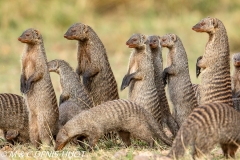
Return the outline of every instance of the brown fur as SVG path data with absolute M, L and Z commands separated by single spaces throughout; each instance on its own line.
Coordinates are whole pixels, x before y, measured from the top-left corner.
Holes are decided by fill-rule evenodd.
M 81 23 L 76 23 L 71 26 L 65 34 L 64 37 L 70 40 L 78 40 L 78 52 L 77 54 L 78 66 L 76 70 L 77 74 L 82 77 L 84 86 L 88 91 L 92 97 L 94 102 L 95 106 L 110 100 L 119 99 L 116 81 L 109 63 L 105 48 L 103 44 L 97 35 L 91 27 Z
M 166 145 L 171 145 L 171 142 L 166 139 L 162 139 L 162 133 L 157 124 L 150 114 L 141 107 L 131 101 L 118 99 L 120 100 L 109 101 L 104 103 L 100 105 L 84 111 L 74 117 L 63 126 L 60 130 L 57 136 L 55 150 L 61 150 L 72 138 L 76 137 L 80 137 L 82 140 L 86 138 L 89 140 L 89 145 L 92 150 L 96 144 L 98 140 L 104 133 L 108 133 L 110 131 L 118 131 L 119 135 L 125 144 L 128 146 L 131 144 L 130 135 L 145 141 L 152 145 L 154 144 L 153 138 L 157 138 L 163 141 Z
M 51 136 L 57 135 L 58 127 L 58 119 L 59 115 L 56 96 L 53 88 L 48 69 L 47 64 L 47 59 L 44 48 L 42 36 L 41 36 L 40 32 L 31 28 L 23 32 L 24 33 L 17 39 L 26 44 L 25 49 L 22 56 L 22 64 L 21 85 L 20 89 L 23 94 L 26 101 L 29 112 L 29 129 L 30 139 L 32 143 L 35 147 L 38 147 L 40 142 L 49 145 L 50 145 L 51 141 Z
M 168 87 L 168 91 L 170 99 L 173 105 L 173 115 L 179 126 L 184 122 L 193 110 L 195 108 L 198 106 L 194 91 L 192 85 L 189 73 L 188 61 L 186 52 L 185 51 L 184 47 L 180 39 L 177 35 L 173 34 L 167 34 L 161 37 L 161 43 L 162 47 L 166 47 L 169 49 L 168 58 L 167 56 L 168 61 L 167 65 L 168 67 L 164 69 L 163 74 L 163 79 L 167 79 Z
M 197 63 L 197 66 L 202 70 L 201 77 L 201 84 L 199 87 L 200 104 L 208 103 L 217 102 L 227 103 L 229 106 L 233 106 L 232 97 L 231 87 L 230 66 L 230 55 L 228 39 L 227 33 L 225 28 L 222 22 L 216 18 L 207 17 L 203 19 L 192 28 L 195 32 L 205 32 L 209 34 L 209 40 L 206 45 L 204 54 Z
M 221 147 L 226 158 L 229 156 L 234 158 L 239 145 L 240 145 L 240 129 L 239 125 L 240 113 L 225 103 L 210 103 L 196 108 L 182 125 L 175 139 L 171 150 L 168 156 L 172 158 L 178 159 L 184 156 L 185 150 L 190 146 L 191 146 L 193 158 L 200 157 L 209 152 L 213 149 L 216 144 L 220 144 Z
M 121 89 L 122 90 L 128 86 L 129 86 L 129 92 L 128 96 L 130 100 L 139 105 L 143 107 L 153 116 L 158 123 L 160 128 L 162 131 L 164 133 L 162 124 L 163 122 L 163 109 L 161 109 L 159 96 L 156 87 L 154 73 L 154 69 L 152 57 L 151 52 L 149 46 L 149 41 L 147 41 L 147 37 L 145 35 L 139 34 L 135 34 L 130 37 L 130 38 L 126 43 L 129 47 L 134 49 L 130 56 L 128 71 L 124 78 L 122 82 Z M 169 138 L 164 134 L 163 135 L 165 139 Z
M 56 72 L 60 77 L 60 82 L 62 90 L 61 97 L 60 95 L 59 114 L 59 125 L 62 126 L 69 120 L 76 115 L 85 109 L 89 109 L 89 108 L 93 107 L 93 102 L 91 98 L 89 96 L 86 90 L 82 84 L 77 73 L 75 73 L 70 65 L 65 61 L 56 59 L 49 62 L 48 63 L 48 68 L 50 72 Z
M 16 142 L 21 143 L 25 143 L 29 142 L 29 135 L 28 116 L 28 112 L 27 107 L 24 101 L 23 97 L 20 96 L 15 94 L 6 93 L 2 93 L 1 95 L 0 93 L 0 106 L 1 110 L 0 123 L 0 129 L 3 130 L 4 136 L 8 142 L 12 142 L 10 143 Z M 12 133 L 16 132 L 15 133 L 15 134 Z
M 159 96 L 160 103 L 160 107 L 162 111 L 163 118 L 163 122 L 167 125 L 171 132 L 174 136 L 175 137 L 179 128 L 178 124 L 177 123 L 171 114 L 165 91 L 164 86 L 163 80 L 162 78 L 163 66 L 162 49 L 160 43 L 160 37 L 155 35 L 153 35 L 148 37 L 150 49 L 152 57 L 154 69 L 154 76 L 156 88 Z

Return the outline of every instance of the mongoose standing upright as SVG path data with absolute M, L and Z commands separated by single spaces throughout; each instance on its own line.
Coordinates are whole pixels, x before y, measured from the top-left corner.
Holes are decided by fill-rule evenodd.
M 197 66 L 201 68 L 202 72 L 201 73 L 201 84 L 199 89 L 200 99 L 200 104 L 216 102 L 220 102 L 225 103 L 230 105 L 228 106 L 233 106 L 232 97 L 231 85 L 230 68 L 230 58 L 228 38 L 226 30 L 222 22 L 216 18 L 207 17 L 203 19 L 198 23 L 191 28 L 197 32 L 205 32 L 209 34 L 209 40 L 206 45 L 204 55 L 197 61 Z
M 29 136 L 28 117 L 28 113 L 27 106 L 24 101 L 23 97 L 20 96 L 15 94 L 6 93 L 2 93 L 1 95 L 0 93 L 0 106 L 1 110 L 0 121 L 0 129 L 3 130 L 4 136 L 8 142 L 13 142 L 13 141 L 21 143 L 25 143 L 29 141 Z
M 169 95 L 171 101 L 173 105 L 173 113 L 174 117 L 178 124 L 180 126 L 190 114 L 198 105 L 190 78 L 189 71 L 187 55 L 185 51 L 184 47 L 180 39 L 177 35 L 173 34 L 167 34 L 161 37 L 161 43 L 162 47 L 166 47 L 170 50 L 169 51 L 167 58 L 167 65 L 168 67 L 164 69 L 163 74 L 163 79 L 167 79 Z
M 171 146 L 171 141 L 163 138 L 162 133 L 153 117 L 144 109 L 140 106 L 128 100 L 117 99 L 119 100 L 108 101 L 98 106 L 82 112 L 74 117 L 65 124 L 60 130 L 57 136 L 55 150 L 61 150 L 72 138 L 77 136 L 83 139 L 87 137 L 89 141 L 89 145 L 92 150 L 99 138 L 105 133 L 112 131 L 117 131 L 120 137 L 127 146 L 131 145 L 130 135 L 134 137 L 138 138 L 147 142 L 153 147 L 154 142 L 153 138 L 158 138 L 166 144 Z
M 160 129 L 164 134 L 166 140 L 168 138 L 165 134 L 163 130 L 162 121 L 163 123 L 162 115 L 163 117 L 162 109 L 160 106 L 160 102 L 158 93 L 156 88 L 154 76 L 154 70 L 152 58 L 150 49 L 149 48 L 149 41 L 147 40 L 147 36 L 146 36 L 142 34 L 135 34 L 130 37 L 130 39 L 125 44 L 129 46 L 129 48 L 134 48 L 134 49 L 130 56 L 129 64 L 127 73 L 123 79 L 121 87 L 121 90 L 125 89 L 128 85 L 129 87 L 129 92 L 128 96 L 130 100 L 143 107 L 153 116 L 158 123 L 158 125 Z
M 65 61 L 56 59 L 49 62 L 48 61 L 48 66 L 49 72 L 55 72 L 59 74 L 60 78 L 60 82 L 62 90 L 61 97 L 60 95 L 59 114 L 59 120 L 60 126 L 63 126 L 65 123 L 83 110 L 86 109 L 93 107 L 93 102 L 92 100 L 87 93 L 87 92 L 84 87 L 80 81 L 78 74 L 74 72 L 71 66 Z
M 78 66 L 76 71 L 78 75 L 82 76 L 83 82 L 84 85 L 92 97 L 94 102 L 95 106 L 107 101 L 112 100 L 119 99 L 116 81 L 109 63 L 105 48 L 103 44 L 97 35 L 91 27 L 81 23 L 76 23 L 71 26 L 65 34 L 64 37 L 70 40 L 78 40 L 78 49 L 77 54 Z
M 232 57 L 234 69 L 233 70 L 233 74 L 231 78 L 232 80 L 232 88 L 233 102 L 233 106 L 236 110 L 240 111 L 240 53 L 234 53 Z
M 26 43 L 25 49 L 22 56 L 22 65 L 21 84 L 20 89 L 23 94 L 26 101 L 29 112 L 29 129 L 30 139 L 32 143 L 35 147 L 39 147 L 39 142 L 49 145 L 51 142 L 51 136 L 57 135 L 58 127 L 58 122 L 59 114 L 56 96 L 53 88 L 48 69 L 47 64 L 47 58 L 45 52 L 42 36 L 38 30 L 31 28 L 23 32 L 21 36 L 17 39 L 22 43 Z
M 164 86 L 163 80 L 162 78 L 163 66 L 162 49 L 160 43 L 160 37 L 155 35 L 148 37 L 150 49 L 152 57 L 154 69 L 155 84 L 156 86 L 160 101 L 160 105 L 163 115 L 163 121 L 168 127 L 174 136 L 175 137 L 179 128 L 178 124 L 177 123 L 171 114 L 165 91 Z
M 225 103 L 210 103 L 196 108 L 182 125 L 175 139 L 171 150 L 168 156 L 178 159 L 182 157 L 187 147 L 191 146 L 193 158 L 202 156 L 206 154 L 213 149 L 215 144 L 220 144 L 223 151 L 225 157 L 228 158 L 228 156 L 234 157 L 240 143 L 240 127 L 239 125 L 240 113 Z

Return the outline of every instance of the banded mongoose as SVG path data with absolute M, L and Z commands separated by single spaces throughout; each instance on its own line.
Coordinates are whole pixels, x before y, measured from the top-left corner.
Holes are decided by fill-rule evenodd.
M 55 150 L 61 150 L 72 138 L 77 136 L 83 139 L 88 138 L 89 142 L 90 149 L 93 149 L 96 144 L 98 140 L 104 133 L 108 133 L 110 131 L 117 131 L 120 137 L 127 146 L 131 145 L 130 135 L 134 137 L 138 138 L 147 142 L 153 147 L 154 142 L 153 138 L 156 138 L 162 141 L 167 145 L 171 145 L 171 141 L 164 138 L 163 133 L 158 127 L 157 123 L 151 115 L 145 110 L 140 106 L 128 100 L 117 99 L 119 100 L 108 101 L 98 106 L 82 112 L 74 117 L 65 124 L 60 130 L 57 136 Z
M 129 100 L 130 100 L 143 107 L 153 116 L 158 123 L 159 127 L 163 133 L 163 128 L 162 124 L 163 120 L 163 110 L 160 105 L 160 101 L 157 89 L 156 89 L 154 73 L 154 68 L 151 53 L 149 46 L 149 42 L 146 35 L 140 34 L 135 34 L 130 37 L 130 39 L 125 43 L 127 44 L 129 48 L 133 48 L 134 49 L 131 54 L 130 57 L 128 69 L 127 73 L 124 77 L 122 82 L 121 89 L 122 90 L 129 86 L 129 91 L 128 96 Z M 165 138 L 169 138 L 164 134 Z
M 22 65 L 21 84 L 20 88 L 26 101 L 29 112 L 29 131 L 31 143 L 36 147 L 38 147 L 40 142 L 49 145 L 51 141 L 52 136 L 56 135 L 58 130 L 58 122 L 59 114 L 56 96 L 54 90 L 50 77 L 47 64 L 47 59 L 44 47 L 43 40 L 42 36 L 38 30 L 31 28 L 23 32 L 21 36 L 18 39 L 20 42 L 25 43 L 25 47 L 24 51 L 22 55 Z
M 240 53 L 234 53 L 232 57 L 234 69 L 233 68 L 232 83 L 232 91 L 233 95 L 237 93 L 239 90 L 240 92 Z
M 49 72 L 56 72 L 60 77 L 60 82 L 62 90 L 61 97 L 60 95 L 59 112 L 59 116 L 60 126 L 64 125 L 64 124 L 74 116 L 81 112 L 82 110 L 87 109 L 93 107 L 93 102 L 91 98 L 89 96 L 86 90 L 82 84 L 79 77 L 77 73 L 73 71 L 73 69 L 66 61 L 57 59 L 49 62 L 48 61 L 48 66 Z
M 65 34 L 64 37 L 70 40 L 78 40 L 78 49 L 77 54 L 78 66 L 76 70 L 77 74 L 82 77 L 84 85 L 92 97 L 94 102 L 95 106 L 107 101 L 112 100 L 119 99 L 116 81 L 109 63 L 105 48 L 102 42 L 94 31 L 90 26 L 80 23 L 76 23 L 71 26 Z
M 162 78 L 163 66 L 162 49 L 160 43 L 160 37 L 155 35 L 153 35 L 148 37 L 150 49 L 152 57 L 154 69 L 155 84 L 156 86 L 160 101 L 160 105 L 163 115 L 163 122 L 167 125 L 171 132 L 174 136 L 175 137 L 179 128 L 178 124 L 177 123 L 171 114 L 165 91 L 164 86 L 163 80 Z
M 14 141 L 20 143 L 25 143 L 29 142 L 29 136 L 28 117 L 28 112 L 27 107 L 24 101 L 23 97 L 20 96 L 15 94 L 6 93 L 2 93 L 1 95 L 0 93 L 0 106 L 1 110 L 0 119 L 0 129 L 3 130 L 4 136 L 6 140 L 12 143 L 14 139 Z M 19 134 L 11 134 L 14 133 L 14 132 Z
M 179 126 L 184 122 L 193 110 L 195 108 L 198 106 L 197 102 L 191 81 L 189 73 L 188 60 L 184 47 L 180 39 L 177 35 L 173 34 L 167 34 L 161 37 L 161 43 L 162 47 L 166 47 L 170 50 L 167 56 L 167 65 L 168 67 L 164 69 L 163 74 L 163 80 L 167 77 L 168 90 L 170 99 L 173 105 L 173 115 Z
M 217 102 L 227 103 L 229 106 L 233 106 L 232 97 L 231 87 L 230 66 L 230 59 L 228 38 L 226 30 L 223 24 L 219 19 L 207 17 L 203 19 L 198 23 L 194 27 L 193 25 L 192 29 L 197 32 L 205 32 L 209 34 L 209 40 L 206 45 L 204 54 L 203 54 L 202 58 L 198 61 L 197 66 L 201 68 L 202 72 L 201 73 L 201 84 L 199 89 L 200 99 L 200 104 L 208 103 Z
M 173 143 L 172 149 L 169 154 L 170 157 L 178 159 L 183 156 L 185 151 L 188 146 L 191 146 L 192 152 L 192 157 L 200 157 L 205 154 L 206 154 L 214 148 L 215 144 L 220 144 L 221 147 L 226 158 L 229 156 L 234 158 L 236 152 L 240 143 L 240 129 L 239 124 L 240 114 L 234 109 L 225 103 L 209 103 L 196 108 L 190 115 L 186 121 L 182 125 Z

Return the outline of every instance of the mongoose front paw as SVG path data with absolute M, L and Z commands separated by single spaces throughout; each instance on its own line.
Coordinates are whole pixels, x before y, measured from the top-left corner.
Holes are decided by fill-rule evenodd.
M 122 81 L 121 90 L 121 91 L 125 89 L 127 87 L 128 87 L 132 79 L 135 74 L 136 73 L 133 73 L 129 75 L 125 75 Z
M 162 74 L 163 81 L 164 87 L 165 87 L 167 83 L 168 73 L 166 72 L 166 68 L 165 68 Z
M 201 72 L 201 69 L 198 65 L 199 61 L 203 58 L 202 57 L 201 55 L 200 57 L 198 57 L 196 64 L 196 75 L 197 79 L 200 74 Z
M 25 90 L 24 93 L 27 94 L 30 90 L 32 86 L 33 82 L 32 84 L 32 81 L 28 80 L 26 84 Z

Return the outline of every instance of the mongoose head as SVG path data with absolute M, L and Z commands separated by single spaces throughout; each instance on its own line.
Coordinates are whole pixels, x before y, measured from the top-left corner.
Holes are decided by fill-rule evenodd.
M 218 24 L 218 22 L 216 18 L 212 18 L 208 17 L 203 19 L 194 26 L 193 25 L 192 30 L 196 31 L 197 32 L 202 32 L 213 33 L 215 32 L 215 28 L 217 28 Z
M 65 130 L 64 125 L 60 130 L 57 135 L 56 141 L 55 150 L 62 150 L 65 146 L 65 145 L 73 138 L 68 136 L 68 132 Z
M 20 134 L 19 133 L 17 130 L 11 129 L 12 130 L 8 130 L 6 134 L 6 139 L 8 140 L 12 140 L 16 138 L 18 138 L 16 137 Z
M 18 39 L 19 41 L 23 43 L 31 44 L 35 45 L 33 44 L 38 44 L 42 43 L 42 37 L 39 31 L 35 29 L 31 28 L 29 29 L 28 29 L 22 33 L 22 34 Z
M 67 38 L 69 40 L 78 40 L 83 41 L 88 39 L 88 31 L 89 29 L 87 25 L 80 23 L 76 23 L 72 25 L 67 31 L 64 35 L 64 38 Z
M 160 47 L 160 36 L 157 36 L 153 35 L 148 37 L 149 43 L 150 48 L 153 49 Z
M 142 34 L 135 34 L 134 35 L 133 34 L 127 42 L 126 41 L 126 46 L 127 44 L 129 48 L 138 48 L 144 46 L 146 41 L 147 41 L 147 36 Z
M 233 61 L 233 65 L 236 67 L 240 67 L 240 52 L 238 53 L 233 54 L 232 59 Z
M 160 42 L 162 47 L 172 48 L 177 40 L 177 35 L 173 34 L 167 34 L 165 35 L 160 38 Z
M 59 74 L 59 60 L 51 60 L 53 61 L 49 61 L 47 64 L 49 72 L 55 72 Z

